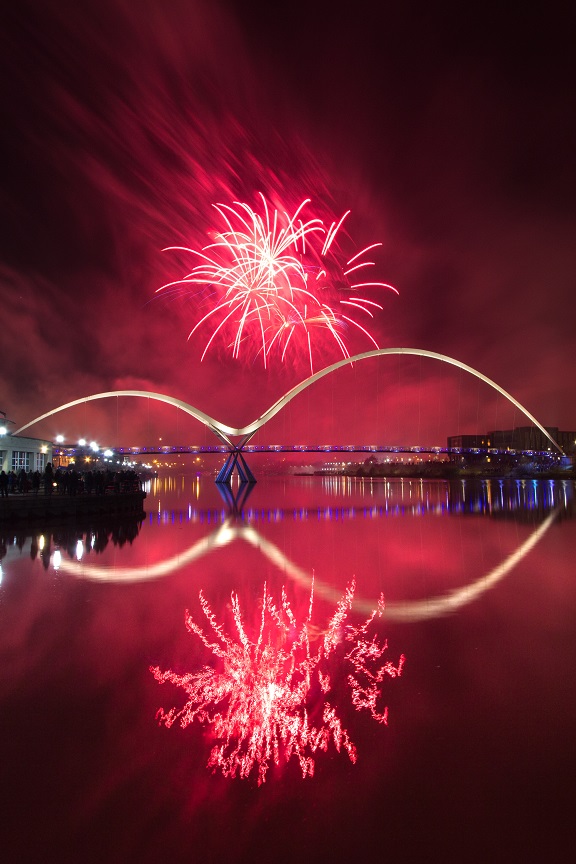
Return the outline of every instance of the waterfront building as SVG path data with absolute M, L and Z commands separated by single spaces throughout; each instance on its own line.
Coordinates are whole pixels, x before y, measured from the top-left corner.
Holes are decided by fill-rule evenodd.
M 6 434 L 0 436 L 0 469 L 6 472 L 13 471 L 17 473 L 23 469 L 27 472 L 36 471 L 43 473 L 48 462 L 52 461 L 52 443 L 44 439 L 32 438 Z
M 551 442 L 537 426 L 523 426 L 505 430 L 493 430 L 483 434 L 469 434 L 449 436 L 447 440 L 447 446 L 450 452 L 450 462 L 469 467 L 490 464 L 492 468 L 506 464 L 510 467 L 519 460 L 555 458 L 562 470 L 573 468 L 576 461 L 576 431 L 561 430 L 557 427 L 546 427 L 547 431 L 562 449 L 565 455 L 561 458 Z
M 483 435 L 466 434 L 462 435 L 449 436 L 447 440 L 447 447 L 450 449 L 464 449 L 487 448 L 491 446 L 491 442 L 490 435 L 482 434 Z
M 534 425 L 517 427 L 511 430 L 496 430 L 488 433 L 488 437 L 492 442 L 491 446 L 500 449 L 508 448 L 517 450 L 543 452 L 551 449 L 551 441 Z M 559 430 L 559 427 L 545 427 L 550 435 L 567 454 L 574 453 L 576 445 L 576 432 Z
M 551 449 L 551 442 L 537 426 L 523 426 L 505 430 L 494 430 L 481 434 L 454 435 L 447 438 L 447 445 L 449 449 L 459 448 L 469 450 L 477 448 L 492 448 L 500 450 L 506 449 L 539 452 L 544 452 Z M 576 451 L 576 431 L 567 431 L 561 430 L 557 427 L 545 427 L 547 431 L 567 455 L 573 455 Z

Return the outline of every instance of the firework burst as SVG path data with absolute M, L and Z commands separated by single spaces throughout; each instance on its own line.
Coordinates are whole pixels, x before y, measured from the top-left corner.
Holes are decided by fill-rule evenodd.
M 189 697 L 182 709 L 158 710 L 157 719 L 168 727 L 178 720 L 183 729 L 195 720 L 211 729 L 216 739 L 207 766 L 229 777 L 248 778 L 254 774 L 259 785 L 264 782 L 269 766 L 297 758 L 303 777 L 313 776 L 316 751 L 326 751 L 331 742 L 339 753 L 343 749 L 354 763 L 357 757 L 356 748 L 338 715 L 336 694 L 333 686 L 350 669 L 345 679 L 355 710 L 366 710 L 380 723 L 387 723 L 387 708 L 380 708 L 384 679 L 401 675 L 404 655 L 396 665 L 382 659 L 388 644 L 368 634 L 375 618 L 381 616 L 384 606 L 382 598 L 367 620 L 359 628 L 345 623 L 352 604 L 355 585 L 351 582 L 315 649 L 311 647 L 313 589 L 311 593 L 307 616 L 299 626 L 283 588 L 280 603 L 276 604 L 264 586 L 260 619 L 252 638 L 248 635 L 236 593 L 231 598 L 235 636 L 230 636 L 218 622 L 201 592 L 200 603 L 209 627 L 208 633 L 196 623 L 187 610 L 185 620 L 188 631 L 197 636 L 211 653 L 211 662 L 197 671 L 181 675 L 171 670 L 150 669 L 158 683 L 170 682 L 184 689 Z
M 362 278 L 375 263 L 364 258 L 364 254 L 382 244 L 374 243 L 347 260 L 340 260 L 336 238 L 348 214 L 327 228 L 319 217 L 303 221 L 302 214 L 310 199 L 303 201 L 292 216 L 270 208 L 265 198 L 261 196 L 263 216 L 244 203 L 236 202 L 234 206 L 214 205 L 226 227 L 215 235 L 212 243 L 199 250 L 182 247 L 168 247 L 194 256 L 199 261 L 187 275 L 161 287 L 158 291 L 182 293 L 191 296 L 203 313 L 190 332 L 189 338 L 206 325 L 212 328 L 202 354 L 202 360 L 210 348 L 223 343 L 236 359 L 243 353 L 261 356 L 266 368 L 272 355 L 282 358 L 302 356 L 302 345 L 313 373 L 313 345 L 327 335 L 343 356 L 350 356 L 345 339 L 350 330 L 361 333 L 378 349 L 376 339 L 354 316 L 359 313 L 371 319 L 383 306 L 358 294 L 361 288 L 385 288 L 398 292 L 386 283 Z

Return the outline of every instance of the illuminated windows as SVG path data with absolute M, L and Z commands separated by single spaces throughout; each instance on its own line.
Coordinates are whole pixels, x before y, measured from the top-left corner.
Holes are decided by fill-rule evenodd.
M 23 469 L 27 472 L 30 470 L 30 465 L 32 453 L 26 451 L 12 450 L 12 470 L 16 473 Z

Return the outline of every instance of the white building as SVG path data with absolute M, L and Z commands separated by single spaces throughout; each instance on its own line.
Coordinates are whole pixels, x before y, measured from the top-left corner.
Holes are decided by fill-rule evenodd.
M 26 472 L 39 470 L 42 474 L 47 463 L 52 461 L 52 454 L 53 446 L 51 442 L 43 439 L 30 438 L 7 434 L 0 434 L 0 469 L 6 472 L 13 471 L 17 473 L 23 468 Z

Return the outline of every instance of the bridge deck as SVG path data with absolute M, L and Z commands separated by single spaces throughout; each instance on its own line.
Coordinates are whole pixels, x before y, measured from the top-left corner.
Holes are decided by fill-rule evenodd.
M 410 446 L 378 445 L 355 445 L 285 444 L 267 445 L 247 444 L 238 450 L 245 454 L 267 453 L 351 453 L 422 454 L 449 455 L 499 455 L 554 456 L 559 455 L 548 451 L 524 450 L 508 448 L 451 448 L 439 446 L 418 445 Z M 227 454 L 231 452 L 231 448 L 224 444 L 212 445 L 181 445 L 118 447 L 112 448 L 116 454 L 131 456 L 145 455 L 208 454 Z M 54 454 L 72 456 L 76 454 L 77 447 L 54 447 Z

